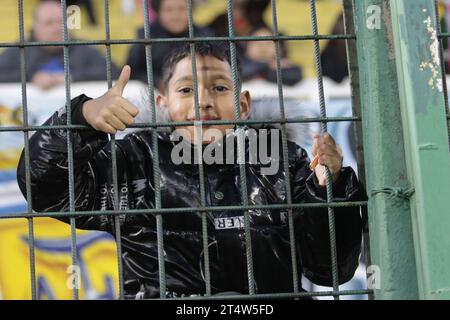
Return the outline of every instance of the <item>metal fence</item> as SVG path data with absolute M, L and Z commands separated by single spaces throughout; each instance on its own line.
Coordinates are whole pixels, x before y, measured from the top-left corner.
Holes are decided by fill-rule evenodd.
M 392 55 L 385 36 L 370 36 L 362 42 L 360 38 L 366 36 L 364 29 L 368 6 L 376 4 L 388 11 L 388 1 L 361 1 L 343 0 L 346 34 L 320 35 L 317 25 L 316 0 L 309 0 L 312 34 L 281 36 L 278 31 L 277 0 L 271 0 L 273 37 L 237 37 L 234 30 L 232 0 L 227 0 L 229 37 L 195 37 L 193 27 L 192 0 L 188 0 L 189 38 L 161 39 L 150 39 L 150 31 L 148 2 L 144 0 L 144 21 L 145 39 L 110 40 L 109 0 L 104 0 L 105 38 L 101 40 L 83 41 L 70 41 L 68 35 L 66 0 L 61 0 L 63 19 L 64 41 L 43 43 L 25 41 L 24 27 L 23 0 L 18 0 L 20 40 L 16 43 L 0 43 L 0 47 L 19 47 L 22 77 L 23 127 L 1 127 L 0 131 L 23 131 L 26 169 L 26 196 L 28 204 L 28 212 L 4 215 L 0 218 L 27 218 L 29 231 L 30 277 L 33 299 L 37 299 L 36 284 L 33 217 L 70 217 L 72 248 L 72 265 L 78 265 L 76 251 L 77 242 L 75 216 L 110 215 L 114 217 L 117 248 L 120 299 L 124 298 L 124 290 L 120 217 L 124 215 L 148 214 L 156 216 L 160 291 L 160 298 L 166 298 L 166 285 L 163 232 L 163 222 L 165 214 L 201 212 L 204 255 L 204 268 L 206 291 L 204 296 L 188 299 L 206 299 L 293 298 L 312 296 L 331 296 L 338 300 L 341 295 L 372 294 L 374 290 L 361 290 L 345 291 L 339 290 L 334 215 L 334 208 L 340 207 L 361 206 L 366 223 L 369 219 L 373 245 L 376 250 L 375 261 L 385 270 L 384 265 L 393 265 L 391 261 L 384 263 L 377 243 L 381 238 L 379 229 L 380 203 L 390 203 L 386 196 L 369 192 L 369 212 L 373 213 L 371 219 L 367 217 L 367 201 L 334 203 L 330 171 L 327 169 L 327 202 L 310 204 L 293 203 L 291 194 L 289 173 L 286 178 L 286 204 L 253 206 L 249 205 L 246 182 L 246 166 L 240 163 L 241 193 L 243 204 L 223 207 L 207 207 L 206 202 L 204 168 L 201 160 L 199 165 L 201 208 L 162 208 L 161 201 L 159 158 L 157 135 L 152 132 L 152 143 L 154 152 L 153 165 L 155 193 L 155 208 L 143 210 L 120 210 L 119 203 L 116 151 L 116 141 L 114 135 L 110 136 L 112 159 L 114 194 L 114 210 L 75 212 L 74 178 L 74 165 L 71 132 L 75 130 L 90 130 L 85 126 L 71 124 L 71 90 L 69 74 L 69 47 L 79 45 L 105 45 L 108 88 L 112 88 L 111 67 L 111 45 L 140 44 L 145 45 L 148 87 L 151 105 L 151 120 L 147 123 L 131 126 L 137 128 L 152 128 L 173 126 L 170 122 L 156 122 L 151 46 L 156 43 L 167 42 L 189 43 L 191 48 L 196 118 L 200 117 L 196 72 L 195 47 L 199 41 L 225 41 L 229 43 L 232 59 L 232 72 L 235 112 L 235 121 L 213 121 L 214 125 L 235 123 L 238 129 L 247 124 L 274 122 L 281 123 L 284 169 L 288 174 L 286 123 L 300 123 L 313 122 L 320 123 L 322 132 L 327 132 L 327 123 L 335 121 L 355 121 L 358 144 L 359 178 L 364 181 L 367 172 L 369 188 L 376 183 L 378 187 L 389 184 L 374 177 L 376 170 L 384 176 L 388 175 L 382 166 L 372 167 L 370 158 L 377 151 L 368 145 L 375 139 L 375 144 L 381 141 L 370 133 L 362 133 L 376 127 L 362 121 L 363 117 L 373 119 L 368 107 L 370 96 L 383 94 L 379 86 L 371 92 L 371 82 L 364 75 L 368 70 L 367 53 L 373 58 L 376 51 L 369 52 L 372 41 L 386 41 L 376 49 Z M 248 212 L 253 209 L 287 209 L 291 255 L 293 292 L 266 294 L 256 294 L 253 273 L 252 247 Z M 244 214 L 244 223 L 249 295 L 217 297 L 211 294 L 211 278 L 208 245 L 207 212 L 241 210 Z M 262 41 L 273 40 L 276 45 L 276 59 L 280 116 L 279 121 L 240 120 L 236 41 Z M 68 212 L 36 213 L 32 209 L 30 166 L 29 132 L 41 130 L 67 130 L 69 193 L 70 208 Z M 64 59 L 67 124 L 58 126 L 28 126 L 27 93 L 25 70 L 25 48 L 32 46 L 57 46 L 64 46 Z M 331 252 L 333 287 L 331 291 L 321 292 L 300 292 L 292 209 L 327 207 L 328 211 Z M 313 41 L 321 118 L 286 119 L 282 83 L 280 44 L 281 40 L 300 41 Z M 352 93 L 353 117 L 327 117 L 320 53 L 320 40 L 336 39 L 347 42 Z M 367 266 L 371 264 L 369 258 L 368 224 L 366 224 L 364 237 Z M 244 158 L 242 130 L 238 130 L 238 156 Z M 389 285 L 378 289 L 378 297 L 383 297 L 384 290 L 389 291 Z M 397 218 L 396 223 L 408 224 L 411 218 Z M 389 94 L 395 89 L 390 88 L 386 96 L 393 103 L 398 100 Z M 407 229 L 401 242 L 412 241 Z M 387 71 L 392 71 L 396 65 L 394 59 L 386 59 L 391 63 Z M 370 148 L 370 155 L 363 159 L 363 137 L 365 150 Z M 421 0 L 428 8 L 435 8 L 431 1 Z M 406 292 L 413 285 L 401 282 Z M 194 122 L 184 122 L 176 126 L 192 126 Z M 78 290 L 75 286 L 73 293 L 74 299 L 78 299 Z M 390 160 L 387 155 L 381 159 L 382 165 Z M 395 255 L 395 250 L 387 249 L 390 256 Z M 404 172 L 404 168 L 397 171 L 395 176 Z M 449 37 L 449 34 L 441 34 L 440 38 Z M 409 207 L 402 212 L 409 213 Z M 386 155 L 391 151 L 386 149 Z
M 447 227 L 449 223 L 448 195 L 450 188 L 450 161 L 448 145 L 448 108 L 444 105 L 447 97 L 439 39 L 446 36 L 439 32 L 438 2 L 429 0 L 407 1 L 364 0 L 354 1 L 356 14 L 358 59 L 360 82 L 367 189 L 369 196 L 368 206 L 371 241 L 371 261 L 381 269 L 381 286 L 375 290 L 375 297 L 381 299 L 449 299 L 448 256 L 446 248 L 449 242 Z

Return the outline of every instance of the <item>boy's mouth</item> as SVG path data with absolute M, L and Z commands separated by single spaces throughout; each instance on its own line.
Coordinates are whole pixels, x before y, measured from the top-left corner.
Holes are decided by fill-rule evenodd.
M 200 115 L 200 116 L 197 120 L 195 116 L 187 119 L 189 121 L 208 121 L 219 120 L 221 119 L 217 116 L 209 115 Z

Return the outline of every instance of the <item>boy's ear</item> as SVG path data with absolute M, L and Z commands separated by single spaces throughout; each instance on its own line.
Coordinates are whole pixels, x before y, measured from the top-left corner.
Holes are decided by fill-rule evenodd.
M 249 91 L 243 91 L 240 96 L 241 112 L 241 119 L 245 120 L 248 119 L 249 116 L 251 112 L 252 103 L 251 98 Z
M 160 94 L 158 94 L 156 100 L 156 102 L 158 106 L 166 108 L 167 106 L 167 98 L 164 96 Z

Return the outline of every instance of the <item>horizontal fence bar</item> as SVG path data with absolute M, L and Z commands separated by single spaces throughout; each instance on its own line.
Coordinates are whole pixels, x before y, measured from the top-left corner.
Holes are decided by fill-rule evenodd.
M 203 125 L 217 125 L 240 124 L 272 124 L 295 123 L 306 123 L 329 122 L 360 122 L 362 118 L 356 117 L 331 117 L 323 118 L 317 117 L 319 118 L 296 118 L 281 120 L 214 120 L 202 121 Z M 0 132 L 19 131 L 31 131 L 54 130 L 64 130 L 68 129 L 77 130 L 93 130 L 91 127 L 83 125 L 44 125 L 40 126 L 0 126 Z M 140 123 L 127 126 L 127 128 L 155 128 L 162 127 L 185 126 L 193 126 L 197 123 L 193 121 L 185 121 L 181 122 L 170 122 L 148 123 Z
M 310 292 L 286 293 L 270 293 L 264 294 L 242 295 L 221 295 L 205 297 L 205 296 L 182 297 L 178 298 L 171 298 L 171 300 L 230 300 L 263 299 L 271 299 L 302 298 L 320 296 L 337 296 L 354 295 L 373 294 L 373 290 L 368 289 L 364 290 L 352 290 L 332 291 Z M 151 300 L 159 300 L 157 299 L 148 299 Z
M 273 36 L 239 36 L 231 37 L 227 36 L 221 37 L 198 37 L 190 38 L 186 37 L 172 38 L 137 39 L 98 40 L 80 40 L 58 41 L 39 42 L 35 41 L 13 42 L 0 43 L 0 48 L 15 47 L 31 47 L 54 46 L 107 45 L 116 45 L 139 44 L 146 45 L 160 43 L 180 43 L 211 42 L 220 42 L 229 41 L 233 42 L 240 41 L 274 41 L 278 40 L 285 41 L 332 40 L 346 40 L 351 39 L 356 40 L 355 35 L 342 35 L 320 35 L 316 36 L 312 35 Z
M 342 202 L 320 203 L 283 204 L 271 205 L 224 206 L 210 207 L 194 207 L 172 208 L 146 209 L 131 209 L 126 211 L 127 214 L 135 215 L 140 214 L 154 214 L 187 213 L 201 211 L 230 211 L 259 210 L 266 209 L 271 210 L 301 208 L 317 208 L 330 207 L 335 208 L 346 207 L 367 206 L 367 201 L 354 201 L 352 202 Z M 73 212 L 69 211 L 63 212 L 16 213 L 0 215 L 0 219 L 35 217 L 54 217 L 56 218 L 78 216 L 76 217 L 103 215 L 120 215 L 125 213 L 123 210 L 106 210 L 102 211 L 98 210 L 92 211 L 79 211 Z

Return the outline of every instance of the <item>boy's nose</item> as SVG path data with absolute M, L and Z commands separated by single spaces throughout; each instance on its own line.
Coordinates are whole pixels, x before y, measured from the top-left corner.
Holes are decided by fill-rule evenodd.
M 213 106 L 213 100 L 208 90 L 206 89 L 200 89 L 199 92 L 199 105 L 200 109 L 205 109 L 212 108 Z

